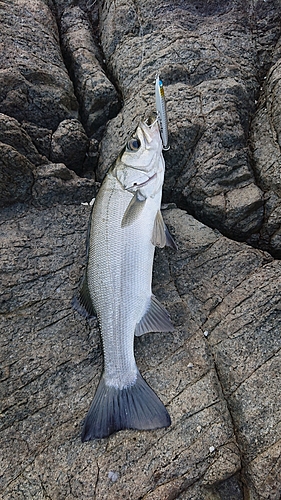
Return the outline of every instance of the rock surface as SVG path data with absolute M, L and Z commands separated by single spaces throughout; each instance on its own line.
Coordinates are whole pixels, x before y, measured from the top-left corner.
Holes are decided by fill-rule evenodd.
M 171 149 L 166 155 L 167 172 L 164 196 L 167 201 L 173 201 L 207 224 L 238 240 L 246 240 L 265 249 L 278 253 L 278 241 L 271 241 L 273 229 L 268 227 L 273 210 L 276 218 L 276 207 L 264 202 L 268 196 L 267 189 L 256 181 L 256 173 L 249 145 L 249 129 L 257 104 L 261 86 L 268 67 L 268 58 L 277 60 L 279 52 L 275 47 L 280 34 L 279 20 L 280 6 L 277 2 L 256 2 L 254 8 L 251 2 L 242 8 L 242 2 L 209 2 L 205 5 L 200 0 L 158 3 L 152 2 L 128 2 L 119 3 L 104 1 L 100 20 L 102 45 L 108 66 L 115 77 L 124 99 L 123 113 L 110 123 L 102 147 L 100 177 L 104 174 L 128 132 L 139 118 L 140 112 L 143 116 L 148 105 L 153 106 L 153 88 L 151 84 L 156 72 L 160 72 L 165 84 L 171 142 Z M 264 161 L 273 153 L 269 137 L 264 143 Z M 279 167 L 276 163 L 275 170 L 278 178 Z M 113 144 L 109 139 L 112 135 L 116 138 Z M 259 138 L 263 141 L 264 135 L 259 134 Z
M 71 74 L 72 74 L 76 92 L 80 105 L 81 118 L 85 125 L 86 130 L 89 135 L 100 139 L 102 135 L 107 120 L 115 116 L 120 107 L 117 93 L 113 85 L 108 79 L 102 67 L 102 62 L 93 38 L 92 29 L 86 15 L 78 6 L 68 8 L 64 9 L 61 18 L 61 22 L 62 44 Z
M 0 3 L 1 34 L 0 55 L 0 230 L 1 234 L 0 345 L 1 419 L 0 496 L 8 500 L 36 499 L 159 500 L 281 500 L 280 332 L 281 252 L 280 151 L 280 74 L 280 2 L 273 0 L 250 2 L 183 0 L 159 1 L 17 0 Z M 172 417 L 171 427 L 150 432 L 122 431 L 104 440 L 80 443 L 80 429 L 102 372 L 102 350 L 97 324 L 87 322 L 71 309 L 71 301 L 83 272 L 86 259 L 85 245 L 90 207 L 80 204 L 92 200 L 106 171 L 139 121 L 154 110 L 153 79 L 159 70 L 164 81 L 167 100 L 171 149 L 165 155 L 167 169 L 163 197 L 169 208 L 162 213 L 178 245 L 178 252 L 167 249 L 156 252 L 153 291 L 167 308 L 177 329 L 171 334 L 148 334 L 135 340 L 135 353 L 140 371 L 166 405 Z
M 90 207 L 58 206 L 37 209 L 19 206 L 3 210 L 1 228 L 4 258 L 1 262 L 4 290 L 1 300 L 3 343 L 1 348 L 3 399 L 2 420 L 3 464 L 3 490 L 7 499 L 21 498 L 21 490 L 33 497 L 44 498 L 43 490 L 51 498 L 94 498 L 98 498 L 208 498 L 228 498 L 230 486 L 237 492 L 233 498 L 243 498 L 242 490 L 251 491 L 252 498 L 277 498 L 280 484 L 280 458 L 278 452 L 280 409 L 277 396 L 280 382 L 280 337 L 279 333 L 281 266 L 269 256 L 242 243 L 235 243 L 197 221 L 182 211 L 173 209 L 165 212 L 165 219 L 176 238 L 179 249 L 175 255 L 172 251 L 158 251 L 155 265 L 154 290 L 158 298 L 168 307 L 177 328 L 173 334 L 151 334 L 136 340 L 136 357 L 141 372 L 166 404 L 173 420 L 170 429 L 150 432 L 122 431 L 108 439 L 81 445 L 79 439 L 81 421 L 85 415 L 102 369 L 101 345 L 97 328 L 92 328 L 71 309 L 71 299 L 78 283 L 85 257 L 84 244 Z M 261 484 L 260 467 L 267 480 Z M 243 476 L 238 475 L 243 457 Z M 215 496 L 224 488 L 226 492 L 223 496 Z

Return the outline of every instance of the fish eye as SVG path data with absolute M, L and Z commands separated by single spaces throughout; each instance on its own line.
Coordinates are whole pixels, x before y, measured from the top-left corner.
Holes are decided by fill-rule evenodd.
M 127 150 L 132 151 L 137 151 L 139 148 L 141 144 L 140 140 L 137 138 L 131 138 L 127 143 Z

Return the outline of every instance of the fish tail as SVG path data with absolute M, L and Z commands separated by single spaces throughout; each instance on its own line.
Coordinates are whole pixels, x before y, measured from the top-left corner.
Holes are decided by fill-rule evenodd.
M 170 417 L 165 407 L 158 397 L 138 372 L 136 381 L 133 385 L 120 389 L 106 385 L 103 376 L 100 382 L 85 421 L 81 436 L 82 442 L 97 438 L 103 438 L 108 436 L 113 433 L 123 429 L 151 430 L 164 427 L 168 427 L 171 423 Z

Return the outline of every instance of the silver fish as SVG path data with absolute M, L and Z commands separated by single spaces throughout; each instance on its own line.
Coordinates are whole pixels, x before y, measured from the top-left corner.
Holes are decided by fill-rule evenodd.
M 104 371 L 83 427 L 82 441 L 105 437 L 121 429 L 152 429 L 170 426 L 170 417 L 163 404 L 141 376 L 136 365 L 134 354 L 134 336 L 154 331 L 168 332 L 174 329 L 167 312 L 153 295 L 151 289 L 152 271 L 155 246 L 163 247 L 166 243 L 175 249 L 175 244 L 163 221 L 160 209 L 165 166 L 162 154 L 162 144 L 157 119 L 151 124 L 141 123 L 107 174 L 94 203 L 91 221 L 87 272 L 79 297 L 80 306 L 90 314 L 95 310 L 100 326 L 104 356 Z
M 170 148 L 168 141 L 168 123 L 166 105 L 163 82 L 157 74 L 155 84 L 155 99 L 156 103 L 157 117 L 159 124 L 160 129 L 160 133 L 162 140 L 164 150 L 169 150 Z

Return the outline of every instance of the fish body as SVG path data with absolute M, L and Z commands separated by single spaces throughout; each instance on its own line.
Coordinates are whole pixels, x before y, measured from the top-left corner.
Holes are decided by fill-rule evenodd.
M 166 105 L 163 83 L 158 74 L 155 83 L 155 96 L 157 115 L 158 123 L 159 121 L 160 132 L 164 150 L 168 150 L 170 149 L 168 137 L 168 123 Z
M 152 429 L 170 425 L 170 417 L 163 404 L 141 376 L 136 365 L 134 354 L 134 336 L 151 331 L 172 331 L 173 327 L 166 311 L 152 294 L 151 287 L 154 252 L 156 245 L 163 246 L 168 243 L 173 247 L 173 242 L 163 222 L 160 210 L 165 165 L 162 154 L 162 143 L 157 122 L 150 125 L 144 123 L 140 124 L 135 133 L 106 176 L 95 201 L 92 214 L 86 282 L 79 302 L 91 303 L 96 313 L 100 326 L 104 357 L 104 372 L 85 422 L 82 434 L 82 441 L 105 437 L 116 431 L 127 428 L 140 429 Z

